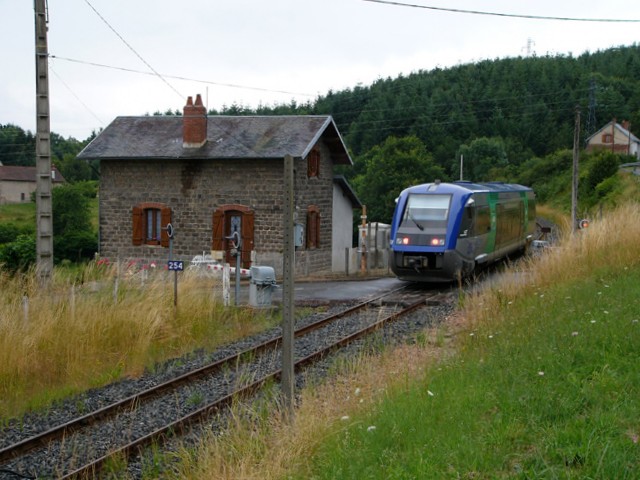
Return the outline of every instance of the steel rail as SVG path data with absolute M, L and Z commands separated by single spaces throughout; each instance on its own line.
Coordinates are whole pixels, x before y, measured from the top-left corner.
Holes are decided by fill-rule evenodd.
M 259 354 L 271 349 L 275 349 L 282 341 L 282 335 L 221 359 L 162 383 L 149 388 L 82 416 L 44 431 L 4 448 L 0 449 L 0 465 L 38 448 L 43 448 L 50 442 L 67 436 L 98 421 L 114 416 L 120 412 L 133 409 L 142 402 L 147 401 L 195 380 L 218 371 L 227 365 L 234 364 L 245 355 Z M 323 327 L 327 324 L 364 308 L 385 297 L 406 289 L 407 285 L 398 288 L 364 301 L 335 314 L 323 318 L 318 321 L 298 329 L 294 333 L 296 338 Z
M 175 432 L 182 432 L 190 425 L 230 404 L 234 399 L 245 398 L 256 392 L 268 381 L 280 378 L 282 371 L 278 369 L 247 386 L 243 387 L 224 397 L 182 417 L 166 426 L 133 441 L 59 478 L 63 480 L 81 478 L 98 473 L 106 462 L 114 456 L 122 456 L 127 457 L 156 441 L 161 442 Z M 297 373 L 304 367 L 322 359 L 328 354 L 343 346 L 347 345 L 360 338 L 366 336 L 416 309 L 429 304 L 427 298 L 413 303 L 406 307 L 325 347 L 295 362 L 294 367 Z

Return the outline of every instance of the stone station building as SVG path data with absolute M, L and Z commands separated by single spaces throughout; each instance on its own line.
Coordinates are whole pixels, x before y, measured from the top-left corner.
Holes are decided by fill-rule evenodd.
M 334 165 L 352 165 L 352 161 L 331 116 L 208 116 L 199 94 L 194 102 L 190 96 L 182 116 L 118 117 L 80 153 L 79 158 L 100 160 L 99 224 L 99 250 L 102 257 L 121 260 L 135 258 L 163 261 L 168 260 L 169 240 L 165 226 L 170 222 L 175 232 L 171 247 L 173 258 L 187 260 L 198 254 L 211 254 L 222 262 L 236 263 L 230 254 L 231 242 L 225 238 L 236 232 L 242 239 L 242 266 L 269 265 L 281 274 L 283 242 L 284 158 L 287 154 L 294 157 L 296 222 L 299 226 L 295 268 L 297 276 L 344 270 L 343 252 L 350 247 L 354 208 L 360 208 L 360 203 L 344 178 L 334 176 Z

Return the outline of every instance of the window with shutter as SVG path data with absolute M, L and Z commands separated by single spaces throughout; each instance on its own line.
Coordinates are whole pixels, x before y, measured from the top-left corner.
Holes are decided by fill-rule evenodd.
M 314 147 L 309 153 L 307 158 L 308 166 L 308 178 L 314 177 L 318 177 L 320 168 L 320 152 L 318 148 Z
M 169 239 L 166 229 L 166 225 L 171 222 L 171 208 L 164 204 L 153 202 L 144 202 L 133 207 L 132 212 L 132 241 L 133 245 L 160 245 L 164 247 L 169 247 Z
M 320 244 L 320 213 L 318 207 L 314 205 L 310 205 L 307 210 L 307 222 L 306 233 L 307 249 L 312 249 L 319 248 Z

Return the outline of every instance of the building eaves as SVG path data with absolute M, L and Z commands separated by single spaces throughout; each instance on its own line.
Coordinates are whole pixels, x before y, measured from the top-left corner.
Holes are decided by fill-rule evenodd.
M 354 208 L 362 208 L 362 204 L 358 198 L 355 192 L 351 186 L 343 175 L 336 175 L 333 179 L 334 183 L 336 183 L 350 200 Z
M 304 158 L 320 138 L 328 143 L 334 163 L 351 165 L 352 161 L 330 116 L 207 116 L 207 141 L 199 148 L 183 148 L 183 116 L 171 116 L 118 117 L 97 136 L 77 157 L 83 159 L 115 160 L 144 159 L 281 159 L 288 154 L 296 158 Z

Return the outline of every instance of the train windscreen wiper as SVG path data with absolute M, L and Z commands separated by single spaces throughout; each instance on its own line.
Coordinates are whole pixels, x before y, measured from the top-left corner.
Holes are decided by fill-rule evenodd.
M 419 223 L 412 215 L 410 211 L 411 210 L 407 210 L 407 217 L 422 231 L 424 230 L 424 226 Z

